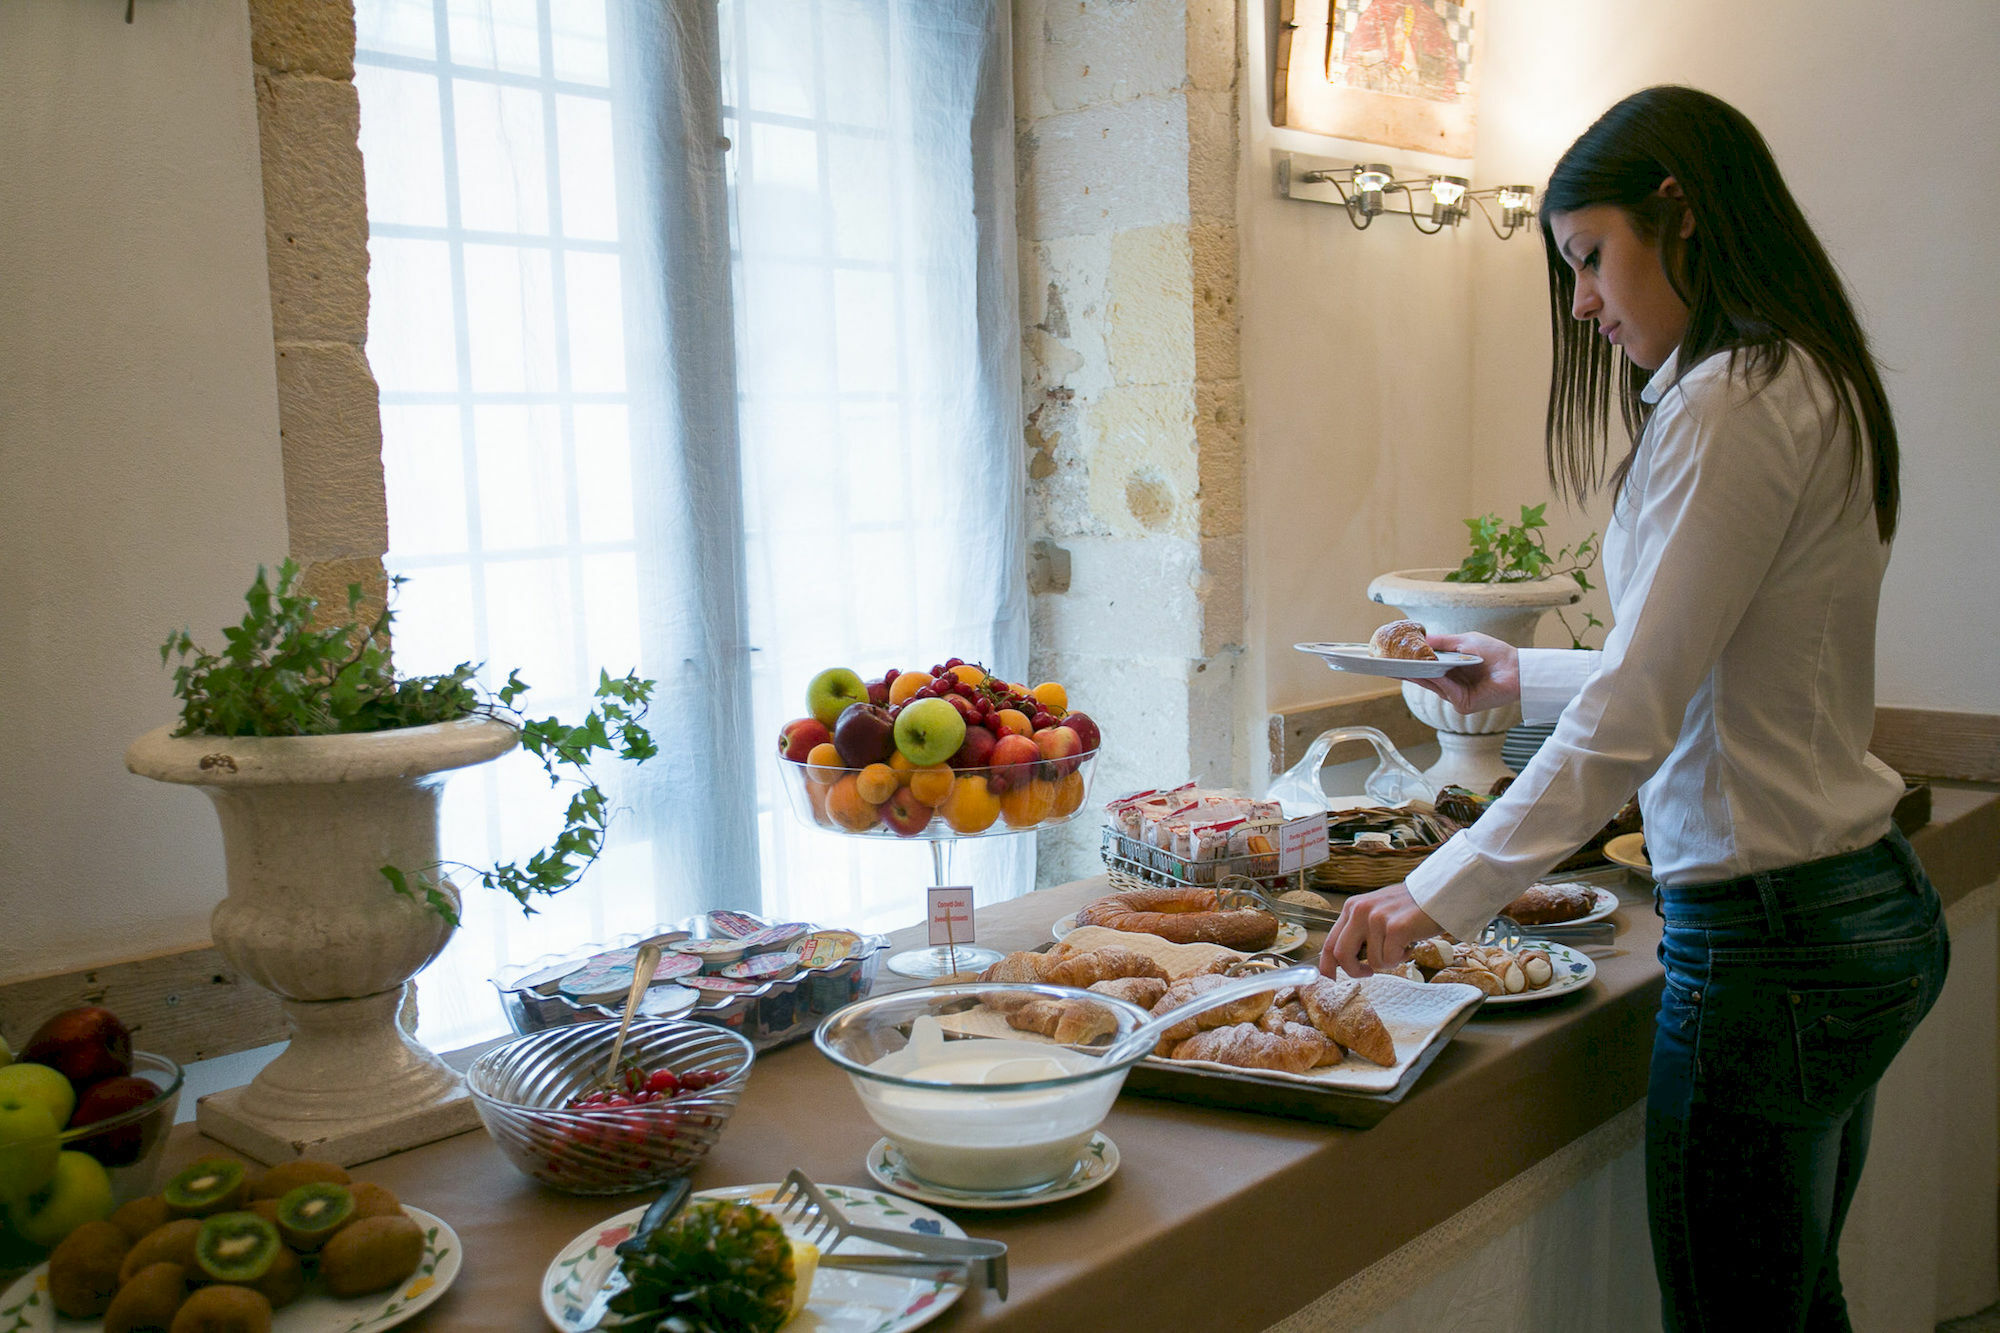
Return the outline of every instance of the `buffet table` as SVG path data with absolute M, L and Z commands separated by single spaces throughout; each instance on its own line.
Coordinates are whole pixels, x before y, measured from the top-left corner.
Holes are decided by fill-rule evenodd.
M 1121 1169 L 1099 1189 L 1065 1201 L 1019 1211 L 954 1213 L 969 1232 L 1010 1244 L 1011 1298 L 973 1290 L 931 1326 L 939 1330 L 1258 1330 L 1288 1319 L 1295 1327 L 1353 1325 L 1355 1318 L 1327 1313 L 1325 1295 L 1409 1247 L 1498 1190 L 1627 1124 L 1644 1091 L 1652 1019 L 1662 979 L 1654 955 L 1660 928 L 1643 881 L 1621 886 L 1616 944 L 1589 948 L 1598 968 L 1593 985 L 1545 1004 L 1479 1013 L 1442 1052 L 1404 1103 L 1367 1131 L 1122 1096 L 1102 1128 L 1121 1150 Z M 413 1330 L 544 1330 L 537 1285 L 550 1260 L 571 1238 L 647 1197 L 578 1198 L 547 1191 L 515 1172 L 482 1133 L 474 1132 L 366 1165 L 356 1171 L 450 1222 L 464 1242 L 464 1269 L 449 1294 L 403 1327 Z M 862 1159 L 877 1135 L 843 1076 L 805 1041 L 759 1058 L 733 1121 L 694 1179 L 698 1188 L 775 1181 L 797 1166 L 819 1182 L 872 1187 Z M 1916 839 L 1949 905 L 2000 877 L 2000 801 L 1984 793 L 1939 791 L 1933 822 Z M 1050 924 L 1106 890 L 1098 877 L 978 910 L 979 943 L 1007 951 L 1046 942 Z M 1993 948 L 1968 942 L 1960 958 L 1983 961 L 1985 1046 L 1964 1056 L 1986 1070 L 1985 1132 L 1993 1134 Z M 183 1124 L 169 1147 L 169 1169 L 217 1146 Z M 1992 1233 L 1994 1178 L 1991 1162 L 1971 1187 Z M 1649 1270 L 1642 1215 L 1636 1223 L 1640 1249 L 1619 1259 Z M 897 949 L 923 943 L 915 929 L 895 936 Z M 877 990 L 904 983 L 884 970 Z M 1990 936 L 1994 918 L 1989 904 L 1979 919 Z

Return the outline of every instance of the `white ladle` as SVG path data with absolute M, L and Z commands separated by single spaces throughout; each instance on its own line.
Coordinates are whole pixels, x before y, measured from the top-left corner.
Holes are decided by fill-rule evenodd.
M 1119 1063 L 1139 1057 L 1152 1048 L 1166 1029 L 1196 1015 L 1224 1006 L 1251 995 L 1288 986 L 1310 985 L 1322 977 L 1315 967 L 1302 965 L 1243 977 L 1209 991 L 1189 1002 L 1144 1023 L 1106 1049 L 1101 1058 L 1105 1064 Z

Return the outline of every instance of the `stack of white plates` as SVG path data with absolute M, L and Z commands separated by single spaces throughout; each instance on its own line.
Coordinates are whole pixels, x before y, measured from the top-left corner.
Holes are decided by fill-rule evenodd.
M 1503 740 L 1501 751 L 1501 761 L 1518 775 L 1555 729 L 1555 724 L 1527 724 L 1523 723 L 1508 729 Z

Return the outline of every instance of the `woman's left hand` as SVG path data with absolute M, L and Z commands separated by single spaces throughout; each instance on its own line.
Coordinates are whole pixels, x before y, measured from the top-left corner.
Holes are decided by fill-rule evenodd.
M 1401 883 L 1349 898 L 1341 910 L 1339 920 L 1328 936 L 1320 954 L 1320 971 L 1330 977 L 1336 966 L 1357 978 L 1371 975 L 1376 967 L 1391 968 L 1407 959 L 1410 944 L 1440 933 L 1441 928 L 1416 902 L 1405 884 Z

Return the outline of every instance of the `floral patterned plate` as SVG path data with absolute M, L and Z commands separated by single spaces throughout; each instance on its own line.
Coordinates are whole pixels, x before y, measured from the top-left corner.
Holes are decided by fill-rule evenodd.
M 1116 1145 L 1103 1133 L 1095 1131 L 1069 1175 L 1046 1186 L 1024 1190 L 986 1192 L 936 1185 L 911 1172 L 901 1154 L 886 1137 L 876 1141 L 867 1154 L 866 1168 L 873 1179 L 899 1195 L 949 1207 L 981 1209 L 1009 1209 L 1029 1207 L 1071 1198 L 1098 1187 L 1116 1171 L 1121 1159 Z
M 787 1326 L 787 1333 L 902 1333 L 932 1320 L 964 1294 L 960 1283 L 822 1268 L 816 1274 L 809 1303 L 797 1320 Z M 556 1256 L 543 1276 L 540 1295 L 544 1313 L 559 1333 L 585 1333 L 598 1325 L 610 1296 L 623 1286 L 613 1248 L 631 1234 L 646 1210 L 641 1205 L 611 1217 L 573 1239 Z M 855 1224 L 956 1237 L 966 1234 L 955 1222 L 925 1206 L 872 1190 L 841 1186 L 821 1186 Z M 768 1203 L 778 1188 L 776 1183 L 698 1191 L 694 1197 Z M 863 1242 L 851 1242 L 856 1253 L 889 1251 Z
M 299 1300 L 273 1313 L 271 1333 L 375 1333 L 401 1323 L 440 1298 L 458 1276 L 462 1261 L 461 1244 L 455 1232 L 439 1218 L 423 1210 L 406 1206 L 404 1212 L 425 1230 L 425 1251 L 416 1273 L 392 1290 L 361 1297 L 337 1300 L 311 1284 Z M 43 1263 L 18 1280 L 0 1299 L 0 1329 L 12 1333 L 101 1333 L 102 1319 L 73 1319 L 56 1314 L 47 1289 L 47 1263 Z
M 1532 938 L 1532 927 L 1524 927 L 1523 945 L 1544 949 L 1549 955 L 1554 975 L 1547 986 L 1514 994 L 1489 996 L 1484 999 L 1484 1006 L 1529 1004 L 1545 1000 L 1569 993 L 1588 985 L 1595 975 L 1595 963 L 1582 952 L 1564 944 Z

